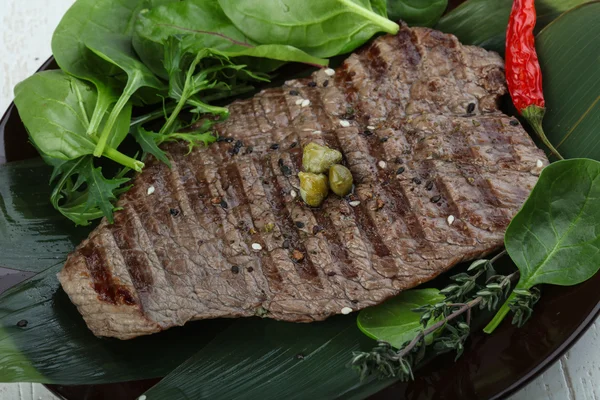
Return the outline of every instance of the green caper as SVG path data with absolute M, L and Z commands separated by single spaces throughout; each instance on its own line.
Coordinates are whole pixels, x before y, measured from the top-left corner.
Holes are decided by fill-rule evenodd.
M 308 172 L 315 173 L 326 173 L 331 166 L 342 161 L 342 155 L 339 151 L 311 142 L 303 148 L 303 157 L 302 161 L 304 169 Z
M 329 171 L 329 182 L 331 190 L 336 194 L 341 197 L 343 197 L 347 195 L 351 192 L 353 184 L 353 178 L 351 173 L 349 169 L 342 165 L 336 164 L 331 167 Z
M 299 172 L 300 188 L 300 194 L 305 203 L 313 207 L 319 207 L 328 194 L 329 189 L 327 176 L 323 174 L 319 174 Z

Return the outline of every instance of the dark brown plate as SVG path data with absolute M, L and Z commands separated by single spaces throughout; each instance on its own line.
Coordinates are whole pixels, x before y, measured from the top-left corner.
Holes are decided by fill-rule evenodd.
M 589 280 L 575 287 L 543 287 L 543 297 L 538 304 L 531 320 L 522 328 L 518 329 L 507 321 L 492 335 L 486 335 L 479 330 L 472 335 L 461 358 L 455 363 L 452 355 L 439 357 L 418 372 L 414 382 L 395 384 L 375 395 L 372 399 L 405 399 L 414 400 L 437 399 L 502 399 L 520 389 L 550 366 L 576 342 L 600 313 L 600 273 Z M 156 383 L 157 379 L 116 384 L 73 386 L 47 385 L 51 391 L 67 400 L 132 400 Z M 27 140 L 27 134 L 12 103 L 0 121 L 0 164 L 38 156 Z M 0 284 L 12 285 L 26 277 L 3 276 L 0 270 Z M 51 59 L 42 66 L 41 70 L 57 68 Z

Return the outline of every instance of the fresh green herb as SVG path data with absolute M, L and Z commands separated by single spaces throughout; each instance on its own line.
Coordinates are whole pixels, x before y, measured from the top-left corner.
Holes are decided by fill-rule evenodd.
M 387 18 L 385 1 L 353 0 L 323 0 L 306 2 L 298 1 L 266 2 L 258 0 L 219 0 L 219 4 L 227 16 L 240 31 L 256 42 L 291 45 L 317 57 L 329 57 L 351 51 L 364 43 L 378 32 L 397 33 L 399 26 Z
M 370 352 L 354 352 L 351 365 L 358 370 L 363 380 L 373 374 L 383 378 L 394 377 L 404 381 L 413 378 L 413 371 L 425 358 L 455 350 L 458 359 L 464 350 L 464 344 L 471 331 L 472 309 L 485 309 L 492 310 L 497 308 L 500 299 L 504 298 L 510 289 L 511 283 L 518 278 L 518 272 L 506 276 L 495 274 L 493 263 L 506 253 L 502 252 L 490 260 L 478 260 L 473 262 L 466 273 L 460 273 L 450 278 L 454 282 L 439 292 L 435 289 L 413 290 L 401 294 L 403 300 L 389 302 L 361 311 L 358 317 L 358 326 L 367 335 L 378 340 L 377 344 Z M 376 321 L 372 328 L 364 322 L 370 320 Z
M 448 0 L 387 0 L 387 11 L 389 19 L 396 21 L 401 20 L 405 22 L 409 25 L 426 26 L 430 27 L 436 24 L 447 8 Z
M 600 196 L 600 162 L 587 159 L 572 159 L 554 163 L 544 169 L 537 184 L 521 210 L 513 219 L 507 230 L 505 237 L 505 246 L 510 256 L 521 272 L 521 277 L 515 290 L 485 330 L 488 334 L 493 332 L 510 310 L 527 299 L 534 303 L 539 294 L 528 291 L 538 284 L 551 284 L 565 286 L 575 285 L 588 279 L 600 270 L 600 211 L 597 203 Z M 523 324 L 531 313 L 526 311 L 518 319 L 519 324 Z

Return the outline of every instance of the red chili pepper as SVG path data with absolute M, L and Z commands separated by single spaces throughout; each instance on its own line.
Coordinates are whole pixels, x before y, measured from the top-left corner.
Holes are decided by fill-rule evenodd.
M 542 141 L 557 158 L 564 159 L 548 140 L 542 128 L 542 120 L 545 113 L 545 101 L 543 95 L 541 71 L 535 47 L 533 31 L 536 23 L 536 12 L 534 0 L 514 0 L 506 35 L 506 76 L 509 90 L 515 106 L 532 127 Z

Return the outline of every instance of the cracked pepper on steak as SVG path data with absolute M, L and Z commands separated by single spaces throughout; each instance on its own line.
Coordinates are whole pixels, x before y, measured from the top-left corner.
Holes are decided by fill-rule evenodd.
M 229 107 L 231 117 L 216 128 L 221 137 L 230 138 L 187 154 L 186 144 L 167 144 L 172 169 L 150 157 L 143 172 L 136 176 L 133 188 L 120 198 L 113 226 L 104 220 L 71 255 L 59 275 L 60 283 L 95 335 L 125 339 L 155 333 L 193 320 L 224 317 L 263 316 L 286 321 L 310 322 L 370 306 L 429 280 L 458 263 L 490 254 L 502 246 L 505 229 L 532 189 L 542 167 L 549 162 L 518 123 L 498 110 L 497 101 L 506 91 L 502 58 L 481 48 L 461 45 L 454 36 L 428 29 L 403 27 L 397 35 L 382 36 L 352 55 L 335 71 L 320 69 L 309 78 L 288 81 L 283 87 L 264 90 L 250 99 L 234 101 Z M 344 199 L 331 194 L 320 208 L 309 208 L 299 199 L 297 173 L 301 170 L 302 146 L 313 141 L 340 150 L 356 184 L 354 195 Z

